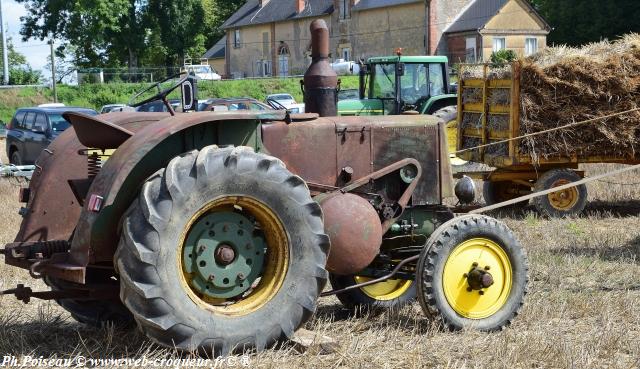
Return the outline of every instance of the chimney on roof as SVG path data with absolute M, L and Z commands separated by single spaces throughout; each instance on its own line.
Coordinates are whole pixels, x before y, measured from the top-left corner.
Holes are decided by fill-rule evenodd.
M 260 7 L 263 7 L 268 4 L 270 0 L 259 0 L 259 3 Z
M 297 14 L 299 14 L 305 9 L 306 1 L 304 0 L 293 0 L 296 1 L 296 10 Z

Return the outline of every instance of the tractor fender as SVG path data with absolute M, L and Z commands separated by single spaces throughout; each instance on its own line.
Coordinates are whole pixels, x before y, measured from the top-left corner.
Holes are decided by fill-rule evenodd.
M 421 114 L 432 114 L 436 111 L 444 107 L 448 106 L 457 105 L 457 95 L 451 94 L 441 95 L 432 97 L 424 104 L 421 110 Z
M 74 130 L 70 128 L 61 133 L 37 159 L 35 163 L 37 166 L 29 183 L 30 195 L 20 228 L 13 242 L 45 241 L 52 240 L 69 240 L 79 220 L 81 208 L 69 185 L 68 180 L 75 180 L 87 177 L 87 158 L 77 152 L 87 148 L 80 143 Z M 100 117 L 113 123 L 134 132 L 149 124 L 165 118 L 168 114 L 160 113 L 138 113 L 134 115 L 127 113 L 111 113 Z
M 282 120 L 284 116 L 283 112 L 267 113 L 243 112 L 201 112 L 203 113 L 181 114 L 166 118 L 143 128 L 122 144 L 110 159 L 105 163 L 89 189 L 86 204 L 93 203 L 91 199 L 101 202 L 99 210 L 89 210 L 87 206 L 83 207 L 70 249 L 69 262 L 81 266 L 98 263 L 111 263 L 119 240 L 120 219 L 137 196 L 141 186 L 148 177 L 158 170 L 165 167 L 171 159 L 188 151 L 215 144 L 252 146 L 258 152 L 262 148 L 259 123 L 264 120 Z

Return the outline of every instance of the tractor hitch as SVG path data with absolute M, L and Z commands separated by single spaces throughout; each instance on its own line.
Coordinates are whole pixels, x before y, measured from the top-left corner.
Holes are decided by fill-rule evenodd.
M 73 289 L 44 291 L 34 291 L 29 287 L 25 287 L 24 284 L 18 284 L 16 288 L 2 291 L 1 295 L 15 295 L 16 298 L 26 304 L 30 302 L 31 298 L 35 298 L 43 300 L 62 300 L 66 299 L 83 300 L 97 300 L 118 298 L 119 292 L 119 288 L 115 287 L 108 287 L 101 289 L 94 289 L 90 290 L 86 289 Z

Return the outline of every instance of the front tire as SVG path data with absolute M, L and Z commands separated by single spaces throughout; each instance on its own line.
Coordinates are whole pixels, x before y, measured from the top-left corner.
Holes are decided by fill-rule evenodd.
M 121 277 L 121 299 L 133 314 L 140 328 L 148 337 L 165 346 L 185 351 L 199 351 L 225 355 L 234 351 L 253 348 L 261 350 L 294 333 L 313 313 L 327 278 L 325 266 L 330 241 L 324 233 L 321 208 L 312 198 L 304 181 L 288 171 L 280 160 L 254 152 L 249 148 L 219 148 L 211 146 L 173 159 L 166 168 L 151 176 L 143 186 L 140 196 L 132 205 L 124 219 L 122 236 L 116 256 L 116 265 Z
M 494 331 L 499 330 L 510 324 L 517 315 L 524 302 L 528 284 L 528 265 L 525 253 L 513 234 L 502 222 L 486 216 L 466 215 L 451 220 L 442 225 L 430 238 L 420 257 L 417 270 L 418 299 L 425 314 L 439 321 L 450 330 L 458 330 L 468 327 L 483 331 Z
M 16 148 L 12 153 L 10 159 L 10 163 L 14 165 L 22 165 L 22 158 L 18 150 Z

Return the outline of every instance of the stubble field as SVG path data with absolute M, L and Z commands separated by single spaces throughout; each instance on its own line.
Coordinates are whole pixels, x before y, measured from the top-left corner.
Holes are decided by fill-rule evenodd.
M 488 334 L 471 331 L 451 333 L 443 330 L 424 317 L 417 302 L 398 311 L 388 311 L 377 315 L 354 317 L 344 312 L 336 298 L 322 299 L 317 313 L 305 328 L 336 338 L 340 346 L 336 353 L 326 355 L 300 354 L 288 346 L 249 356 L 250 366 L 269 368 L 333 367 L 358 368 L 397 368 L 420 367 L 461 368 L 637 368 L 640 364 L 640 259 L 640 173 L 633 172 L 604 182 L 597 182 L 589 186 L 591 202 L 585 215 L 577 219 L 553 220 L 540 218 L 530 208 L 525 211 L 492 213 L 513 229 L 529 255 L 531 284 L 523 310 L 512 326 L 501 332 Z M 35 300 L 26 306 L 11 296 L 1 296 L 0 302 L 0 356 L 13 355 L 19 359 L 27 355 L 48 358 L 178 358 L 174 351 L 158 348 L 135 329 L 127 330 L 111 327 L 95 329 L 77 323 L 54 302 Z M 20 224 L 16 182 L 0 178 L 0 244 L 12 242 Z M 24 283 L 36 290 L 46 290 L 44 283 L 31 279 L 26 271 L 0 264 L 0 289 L 14 288 L 17 283 Z M 588 174 L 604 172 L 612 166 L 596 165 L 585 168 Z M 4 142 L 0 141 L 2 152 L 0 160 L 5 163 Z

